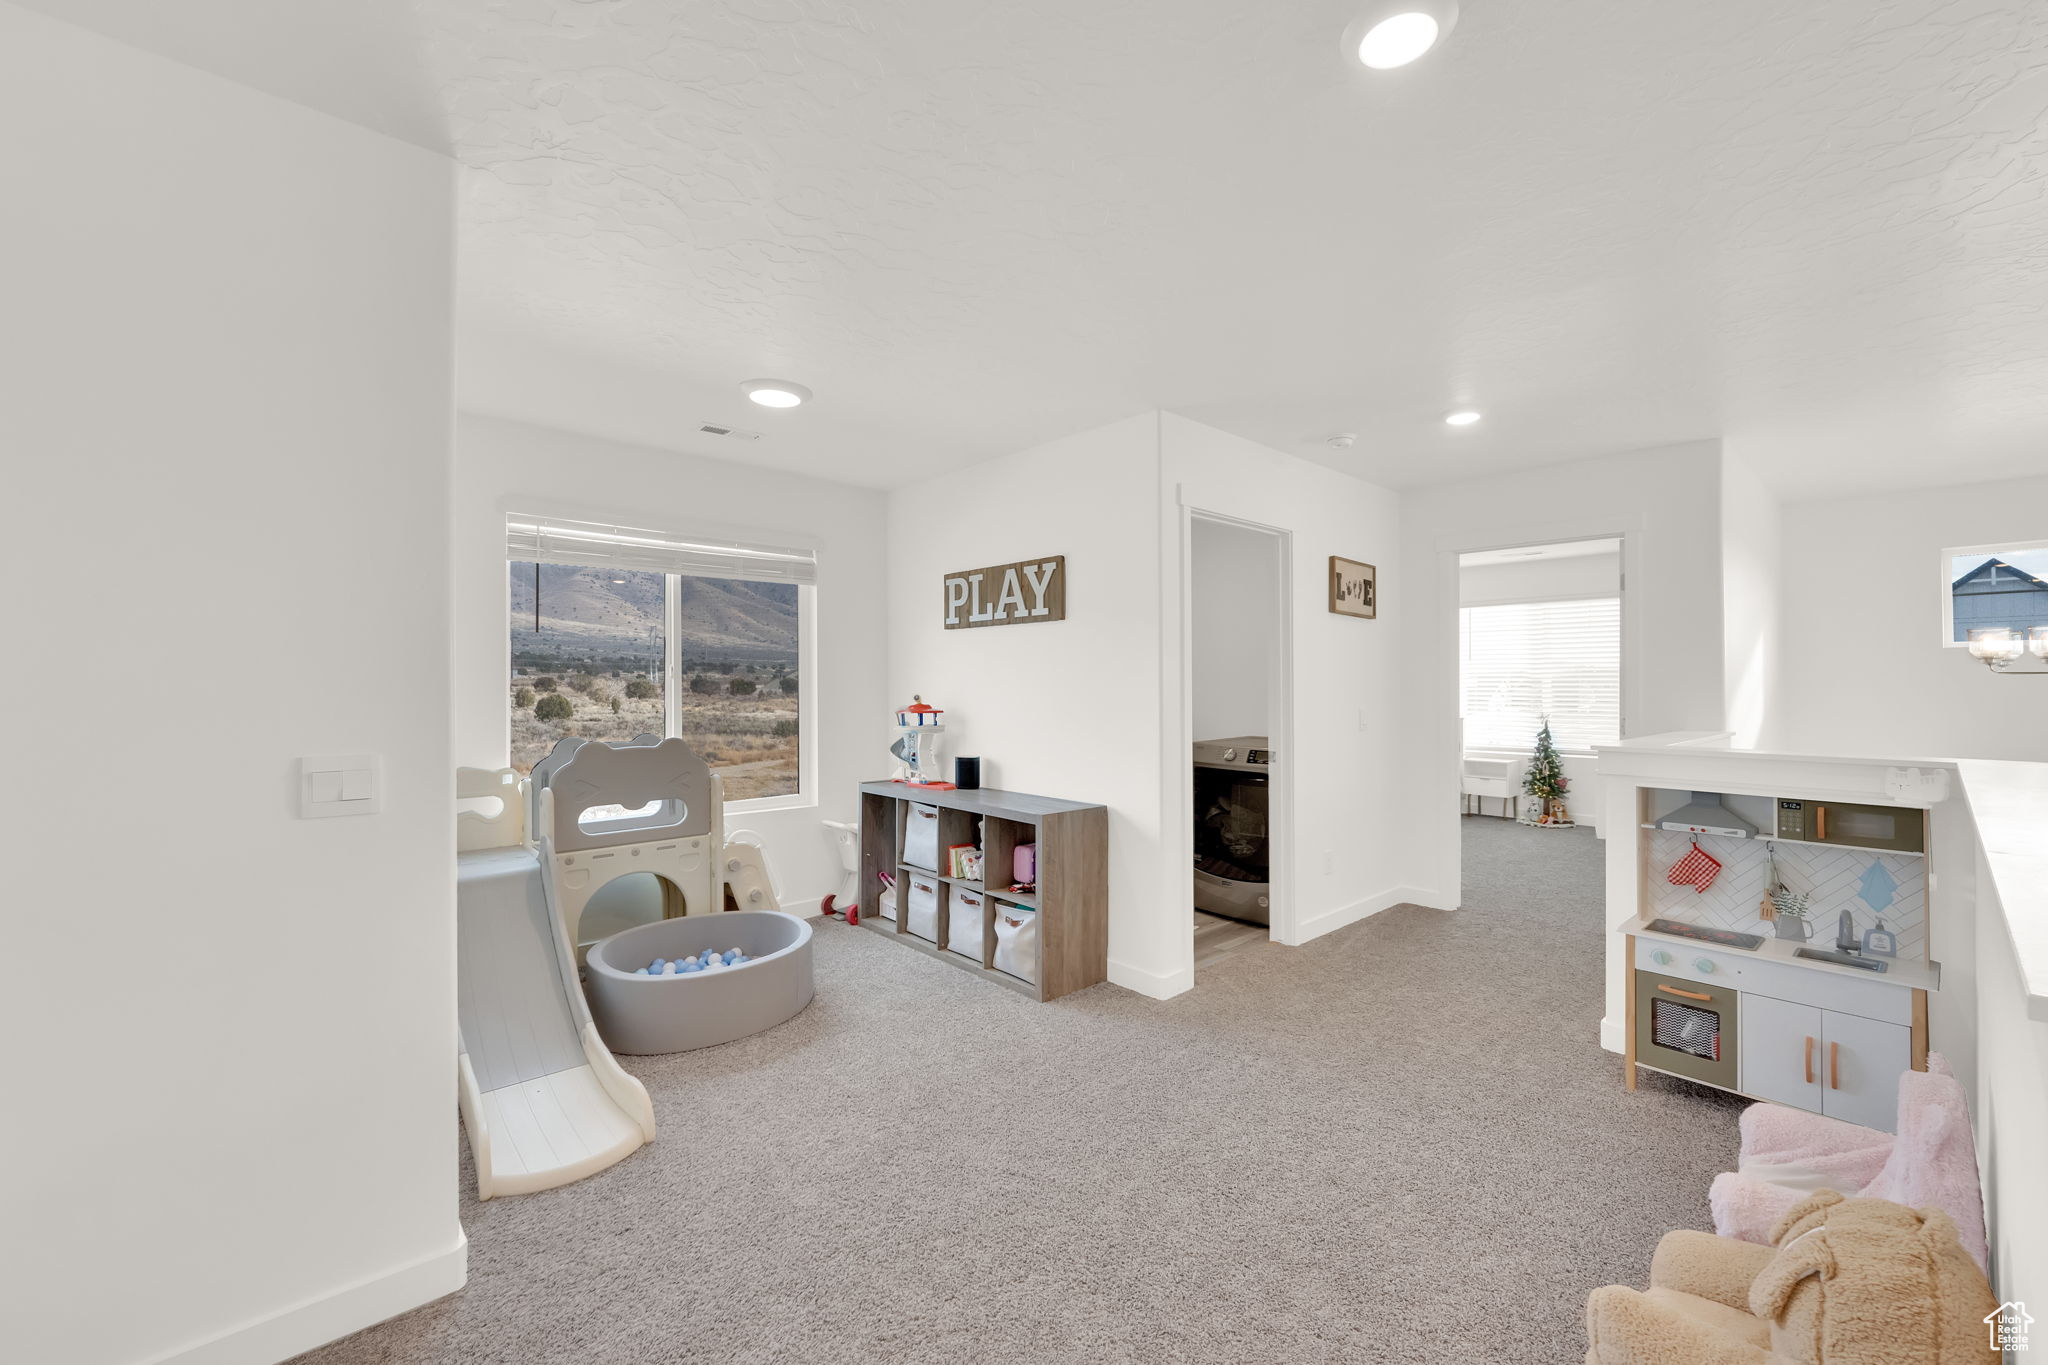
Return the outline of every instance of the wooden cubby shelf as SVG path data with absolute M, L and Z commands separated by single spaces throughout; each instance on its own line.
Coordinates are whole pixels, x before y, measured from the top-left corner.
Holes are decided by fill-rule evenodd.
M 889 781 L 862 783 L 860 925 L 935 958 L 1039 1000 L 1052 1000 L 1107 979 L 1107 809 L 1102 806 L 997 790 L 932 790 Z M 907 806 L 912 803 L 938 808 L 938 858 L 952 845 L 980 843 L 988 882 L 956 878 L 906 860 Z M 1037 981 L 1031 981 L 994 969 L 995 912 L 1005 902 L 1037 913 Z M 964 956 L 946 943 L 956 891 L 977 893 L 984 899 L 979 952 Z M 909 931 L 906 915 L 909 876 L 914 874 L 939 884 L 938 939 L 929 941 Z M 1038 845 L 1037 892 L 1006 892 L 1015 846 L 1029 842 Z M 883 871 L 896 877 L 897 918 L 884 920 L 880 913 Z

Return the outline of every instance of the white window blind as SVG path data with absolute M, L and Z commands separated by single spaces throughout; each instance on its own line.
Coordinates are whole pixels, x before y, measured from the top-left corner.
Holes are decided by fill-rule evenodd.
M 815 551 L 722 540 L 696 539 L 653 530 L 511 513 L 507 519 L 508 558 L 512 560 L 636 570 L 763 582 L 811 584 L 817 580 Z
M 1620 728 L 1620 600 L 1604 598 L 1475 606 L 1461 609 L 1461 703 L 1466 746 L 1529 750 L 1546 715 L 1558 748 L 1584 750 L 1594 745 L 1618 743 Z

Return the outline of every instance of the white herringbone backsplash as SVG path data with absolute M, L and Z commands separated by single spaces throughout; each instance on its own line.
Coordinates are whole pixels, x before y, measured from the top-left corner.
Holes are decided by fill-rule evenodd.
M 1790 890 L 1809 893 L 1813 941 L 1824 946 L 1834 943 L 1840 911 L 1851 910 L 1859 936 L 1881 919 L 1898 937 L 1898 956 L 1903 959 L 1926 959 L 1926 883 L 1924 858 L 1851 849 L 1701 835 L 1700 848 L 1724 864 L 1713 885 L 1703 892 L 1667 881 L 1668 871 L 1690 851 L 1693 836 L 1669 831 L 1649 831 L 1649 916 L 1768 936 L 1776 929 L 1758 913 L 1769 879 L 1770 850 L 1774 846 L 1781 878 Z M 1881 911 L 1874 911 L 1861 896 L 1861 882 L 1873 861 L 1885 868 L 1896 882 L 1894 900 Z

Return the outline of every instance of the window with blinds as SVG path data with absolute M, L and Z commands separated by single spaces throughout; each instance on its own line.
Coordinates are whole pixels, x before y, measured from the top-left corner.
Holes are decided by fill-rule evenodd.
M 699 539 L 659 531 L 599 523 L 513 514 L 506 519 L 509 560 L 699 576 L 753 582 L 816 583 L 816 560 L 812 550 L 712 539 Z
M 1597 744 L 1617 743 L 1620 736 L 1620 598 L 1600 598 L 1474 606 L 1461 609 L 1461 709 L 1466 747 L 1528 750 L 1547 715 L 1557 748 L 1584 751 Z
M 694 537 L 609 524 L 512 515 L 507 517 L 510 758 L 524 772 L 567 736 L 621 743 L 641 734 L 680 735 L 722 776 L 728 803 L 803 797 L 801 750 L 806 715 L 802 620 L 817 573 L 811 550 Z

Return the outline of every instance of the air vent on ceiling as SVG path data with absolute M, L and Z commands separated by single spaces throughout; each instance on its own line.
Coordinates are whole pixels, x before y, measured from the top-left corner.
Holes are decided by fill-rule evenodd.
M 762 439 L 762 433 L 711 422 L 703 422 L 699 428 L 700 433 L 739 440 L 754 441 Z

